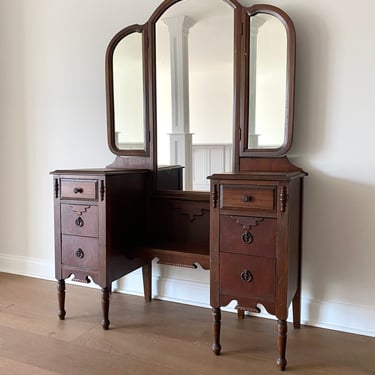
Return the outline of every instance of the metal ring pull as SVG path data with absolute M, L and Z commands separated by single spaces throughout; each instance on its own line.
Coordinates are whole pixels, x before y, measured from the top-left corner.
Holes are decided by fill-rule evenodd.
M 245 231 L 241 236 L 241 240 L 246 244 L 251 244 L 253 242 L 253 238 L 252 234 L 248 231 Z
M 251 272 L 249 270 L 245 269 L 241 274 L 241 278 L 243 281 L 250 282 L 253 280 L 253 276 Z
M 83 250 L 80 248 L 76 251 L 75 255 L 79 258 L 82 259 L 83 259 L 85 255 Z
M 84 220 L 79 216 L 75 221 L 76 226 L 81 227 L 85 226 L 84 225 Z

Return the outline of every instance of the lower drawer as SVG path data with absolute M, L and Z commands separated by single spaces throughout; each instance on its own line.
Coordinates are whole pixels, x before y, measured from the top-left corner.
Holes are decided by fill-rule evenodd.
M 99 234 L 99 210 L 98 206 L 92 205 L 79 205 L 61 204 L 61 230 L 63 234 L 66 234 L 78 236 L 82 236 L 97 237 Z
M 98 238 L 94 238 L 86 237 L 63 235 L 62 238 L 62 264 L 67 265 L 84 268 L 97 269 L 99 264 L 98 259 L 99 258 L 98 253 L 99 246 L 98 245 Z
M 273 301 L 275 296 L 275 282 L 276 262 L 275 258 L 271 258 L 233 254 L 227 253 L 220 253 L 220 294 L 227 295 L 235 297 L 254 298 L 261 300 Z
M 276 257 L 276 251 L 277 223 L 276 219 L 226 215 L 220 215 L 220 251 L 224 252 L 237 253 L 247 255 L 253 255 L 271 257 Z

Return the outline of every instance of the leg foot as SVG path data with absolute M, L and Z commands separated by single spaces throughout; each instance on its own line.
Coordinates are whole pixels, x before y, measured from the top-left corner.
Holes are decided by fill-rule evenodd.
M 144 290 L 144 294 L 145 302 L 151 302 L 152 294 L 152 265 L 151 260 L 146 263 L 146 264 L 142 266 L 143 284 Z
M 278 342 L 279 358 L 277 359 L 277 363 L 279 366 L 281 371 L 284 371 L 286 367 L 287 363 L 285 355 L 286 351 L 287 331 L 287 324 L 286 320 L 278 320 Z
M 108 330 L 110 324 L 109 317 L 109 308 L 110 292 L 110 288 L 107 287 L 102 289 L 102 301 L 101 299 L 102 305 L 102 309 L 103 319 L 101 323 L 102 326 L 104 330 Z
M 58 300 L 58 305 L 59 309 L 58 312 L 58 316 L 60 320 L 64 320 L 65 318 L 66 313 L 65 308 L 65 280 L 61 279 L 63 280 L 58 280 L 57 286 Z
M 293 324 L 294 328 L 299 329 L 301 325 L 301 297 L 300 288 L 298 288 L 294 297 L 292 301 L 293 313 Z
M 213 352 L 217 355 L 219 355 L 221 350 L 220 339 L 221 318 L 221 312 L 220 308 L 212 308 L 212 312 L 213 320 L 212 327 L 214 339 L 214 344 L 213 342 L 212 348 Z

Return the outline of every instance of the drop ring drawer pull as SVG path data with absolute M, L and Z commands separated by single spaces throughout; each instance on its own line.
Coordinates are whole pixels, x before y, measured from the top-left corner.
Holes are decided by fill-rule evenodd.
M 246 231 L 241 235 L 241 239 L 243 243 L 247 244 L 251 244 L 253 242 L 253 238 L 252 234 L 248 231 Z
M 75 187 L 73 190 L 73 191 L 75 194 L 79 194 L 83 193 L 83 188 L 81 187 Z
M 83 250 L 80 248 L 76 251 L 75 255 L 79 258 L 82 259 L 83 259 L 85 255 Z
M 84 220 L 80 217 L 78 217 L 75 221 L 76 226 L 81 227 L 85 226 L 84 225 Z
M 250 282 L 253 280 L 253 276 L 251 272 L 249 270 L 245 269 L 241 274 L 241 278 L 243 281 Z

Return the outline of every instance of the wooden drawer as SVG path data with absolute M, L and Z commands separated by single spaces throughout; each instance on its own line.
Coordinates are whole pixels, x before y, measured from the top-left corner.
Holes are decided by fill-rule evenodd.
M 229 253 L 220 253 L 220 294 L 248 298 L 255 298 L 262 300 L 273 301 L 275 294 L 275 259 L 271 258 L 231 254 Z
M 261 211 L 267 211 L 276 212 L 276 186 L 260 186 L 238 185 L 221 185 L 220 204 L 220 209 L 241 209 Z
M 224 252 L 237 253 L 248 255 L 252 255 L 272 257 L 276 257 L 277 220 L 275 219 L 242 216 L 224 215 L 220 215 L 220 251 Z
M 78 267 L 94 269 L 98 269 L 98 239 L 96 238 L 62 235 L 62 264 L 67 265 Z
M 77 205 L 61 204 L 61 230 L 63 234 L 79 235 L 82 236 L 98 237 L 99 231 L 99 210 L 98 206 L 86 205 Z
M 68 199 L 91 200 L 97 200 L 97 187 L 98 183 L 97 180 L 75 179 L 66 179 L 62 178 L 61 181 L 61 199 Z

